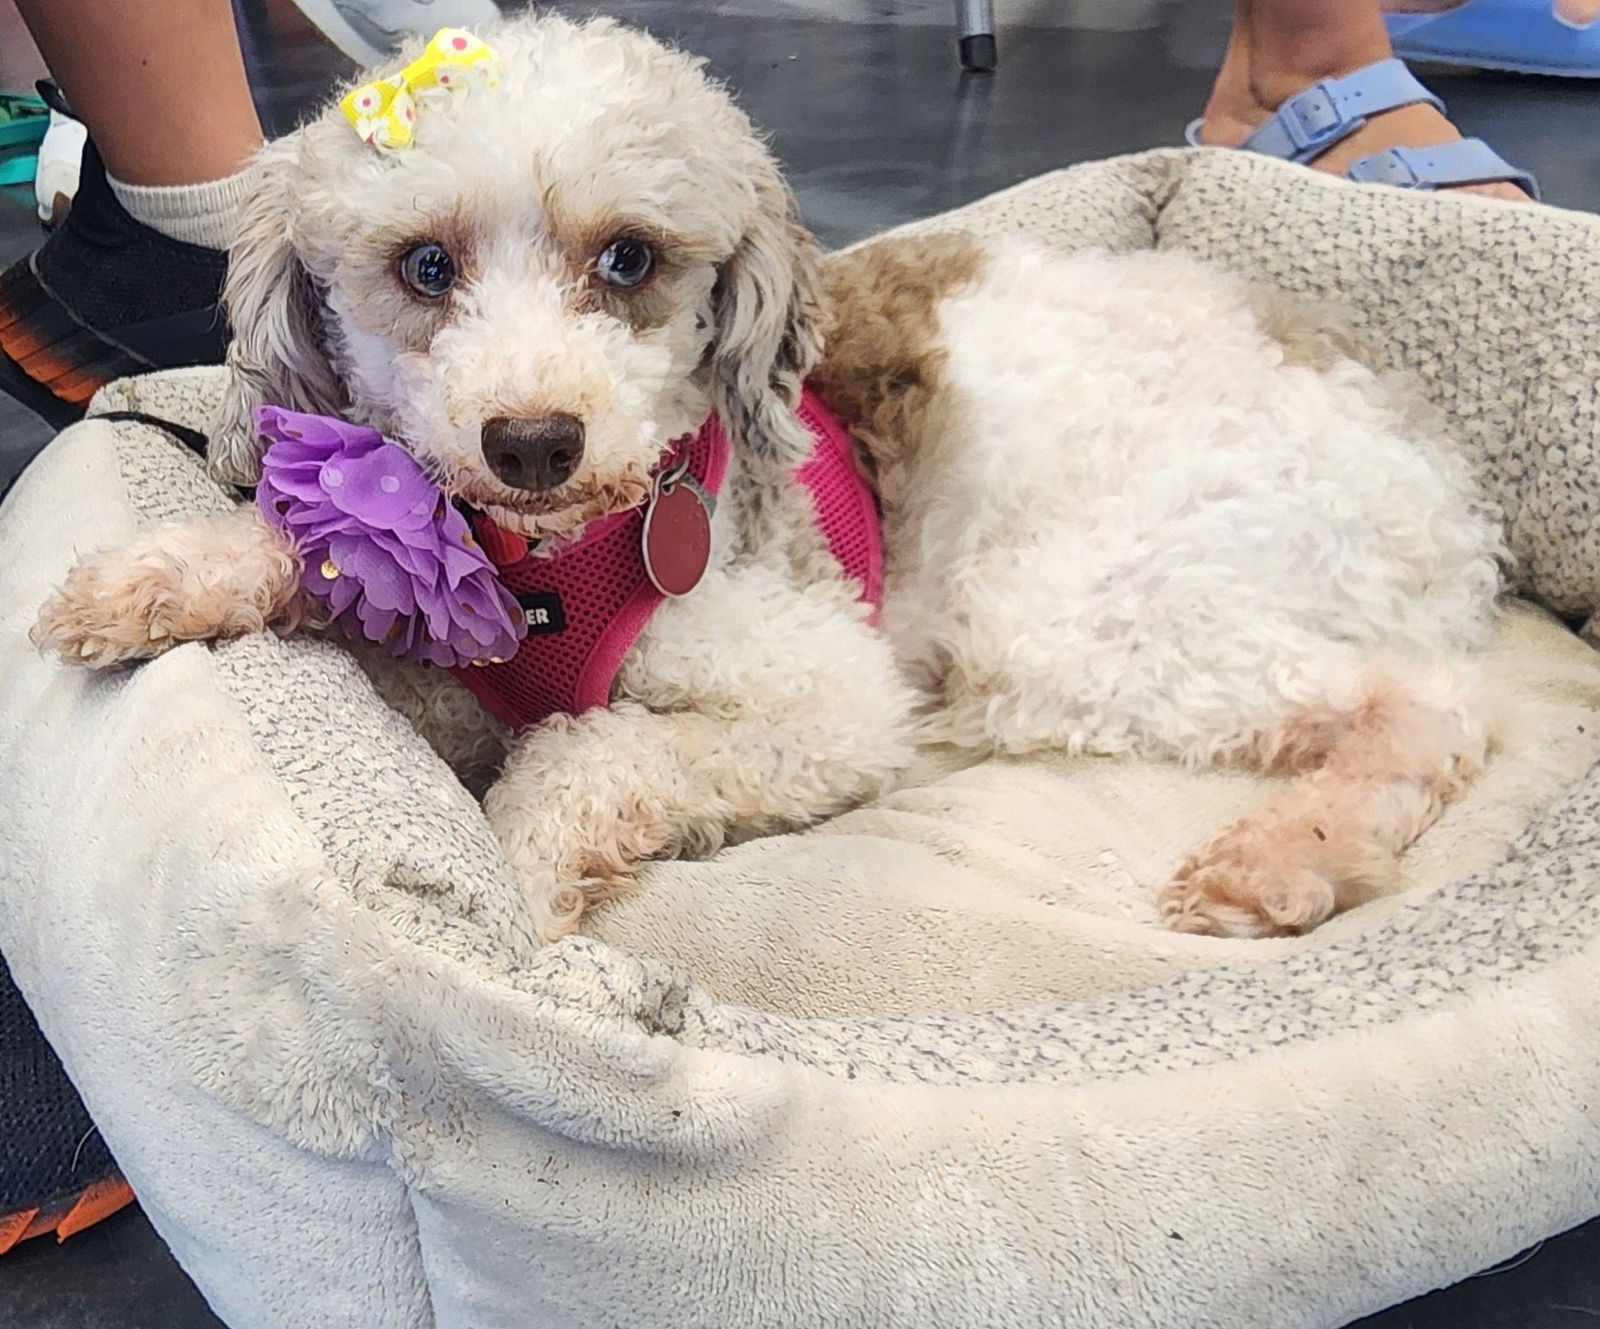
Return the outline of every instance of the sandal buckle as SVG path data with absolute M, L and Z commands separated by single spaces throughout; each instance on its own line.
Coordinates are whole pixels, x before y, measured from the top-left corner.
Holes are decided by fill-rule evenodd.
M 1363 117 L 1347 117 L 1334 94 L 1331 80 L 1321 80 L 1285 101 L 1280 108 L 1279 117 L 1298 153 L 1313 154 L 1345 137 L 1362 123 Z
M 1348 173 L 1349 178 L 1362 183 L 1383 184 L 1403 188 L 1418 188 L 1425 184 L 1423 177 L 1412 161 L 1408 152 L 1399 148 L 1389 148 L 1354 163 Z

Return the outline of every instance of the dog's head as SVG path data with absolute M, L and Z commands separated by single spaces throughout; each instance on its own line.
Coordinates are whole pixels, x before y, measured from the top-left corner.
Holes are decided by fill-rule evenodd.
M 611 22 L 534 18 L 484 33 L 500 57 L 500 85 L 429 97 L 417 110 L 414 145 L 386 153 L 363 142 L 337 108 L 264 150 L 231 260 L 225 300 L 233 326 L 230 390 L 211 445 L 214 472 L 235 484 L 257 479 L 260 451 L 250 412 L 266 402 L 367 422 L 408 447 L 448 491 L 526 536 L 561 536 L 604 514 L 639 504 L 667 445 L 717 410 L 736 446 L 785 464 L 802 459 L 811 439 L 792 416 L 801 381 L 818 355 L 817 254 L 775 164 L 746 118 L 694 60 Z

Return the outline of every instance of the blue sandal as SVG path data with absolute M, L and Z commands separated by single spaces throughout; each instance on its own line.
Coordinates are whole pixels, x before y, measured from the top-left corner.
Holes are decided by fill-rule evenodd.
M 1407 105 L 1428 104 L 1443 112 L 1445 104 L 1416 78 L 1401 60 L 1388 58 L 1338 78 L 1322 80 L 1285 100 L 1272 117 L 1239 145 L 1239 149 L 1305 164 L 1364 127 L 1371 116 Z M 1426 190 L 1498 182 L 1513 183 L 1537 200 L 1540 196 L 1535 178 L 1507 163 L 1481 139 L 1464 139 L 1427 148 L 1392 148 L 1355 161 L 1346 173 L 1350 180 Z M 1201 119 L 1187 126 L 1186 141 L 1201 147 Z
M 1385 19 L 1396 53 L 1408 58 L 1435 63 L 1562 77 L 1600 78 L 1600 21 L 1577 26 L 1554 13 L 1551 0 L 1466 0 L 1461 5 L 1440 13 L 1390 14 Z

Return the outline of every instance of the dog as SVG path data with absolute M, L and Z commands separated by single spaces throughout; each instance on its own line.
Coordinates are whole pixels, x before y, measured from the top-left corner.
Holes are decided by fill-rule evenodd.
M 666 448 L 716 415 L 732 449 L 707 568 L 694 593 L 665 600 L 621 662 L 608 704 L 511 733 L 443 671 L 370 659 L 379 687 L 468 778 L 489 779 L 483 807 L 549 938 L 573 931 L 586 904 L 628 883 L 641 863 L 817 821 L 882 793 L 928 741 L 979 754 L 1057 751 L 1249 768 L 1288 776 L 1269 803 L 1196 849 L 1158 896 L 1164 921 L 1182 931 L 1246 937 L 1298 934 L 1385 887 L 1399 855 L 1485 762 L 1493 709 L 1470 664 L 1493 622 L 1503 554 L 1495 516 L 1434 424 L 1324 315 L 1180 253 L 1057 253 L 1020 238 L 890 236 L 823 261 L 772 156 L 732 99 L 693 58 L 609 21 L 527 17 L 483 34 L 500 57 L 500 85 L 420 106 L 410 149 L 379 152 L 333 109 L 262 150 L 227 281 L 230 384 L 209 452 L 216 477 L 243 486 L 258 480 L 263 445 L 251 414 L 263 402 L 369 424 L 406 447 L 451 496 L 543 549 L 560 549 L 600 519 L 644 504 Z M 230 515 L 157 529 L 80 562 L 40 612 L 35 639 L 67 660 L 100 669 L 154 656 L 178 643 L 292 626 L 305 612 L 298 551 L 249 504 Z M 881 622 L 829 553 L 795 475 L 814 443 L 794 409 L 808 382 L 846 422 L 882 509 L 884 586 Z M 508 430 L 536 453 L 525 472 L 485 445 Z

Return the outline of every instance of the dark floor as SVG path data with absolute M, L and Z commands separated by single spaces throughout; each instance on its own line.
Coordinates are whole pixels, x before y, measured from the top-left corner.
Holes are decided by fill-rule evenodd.
M 682 0 L 601 0 L 597 8 L 644 24 L 705 54 L 740 93 L 753 118 L 770 130 L 810 223 L 828 243 L 841 244 L 890 224 L 955 205 L 1048 169 L 1081 160 L 1173 143 L 1201 105 L 1225 36 L 1227 0 L 1185 0 L 1162 11 L 1159 2 L 1059 5 L 1048 13 L 1053 26 L 1001 30 L 1002 67 L 994 77 L 962 77 L 954 64 L 950 31 L 928 0 L 802 0 L 689 4 Z M 17 1329 L 194 1329 L 217 1324 L 141 1216 L 130 1211 L 58 1247 L 47 1239 L 29 1243 L 0 1260 L 0 1326 Z M 1440 74 L 1429 79 L 1464 126 L 1540 176 L 1549 202 L 1600 211 L 1600 86 L 1506 77 Z M 1599 1222 L 1551 1242 L 1523 1263 L 1360 1322 L 1363 1329 L 1555 1329 L 1600 1321 L 1600 1226 Z M 299 24 L 283 0 L 242 0 L 249 52 L 268 126 L 281 130 L 347 66 Z M 0 395 L 0 485 L 47 437 L 44 427 Z M 37 242 L 27 196 L 0 190 L 0 267 Z M 1157 14 L 1135 32 L 1095 29 L 1094 15 Z

